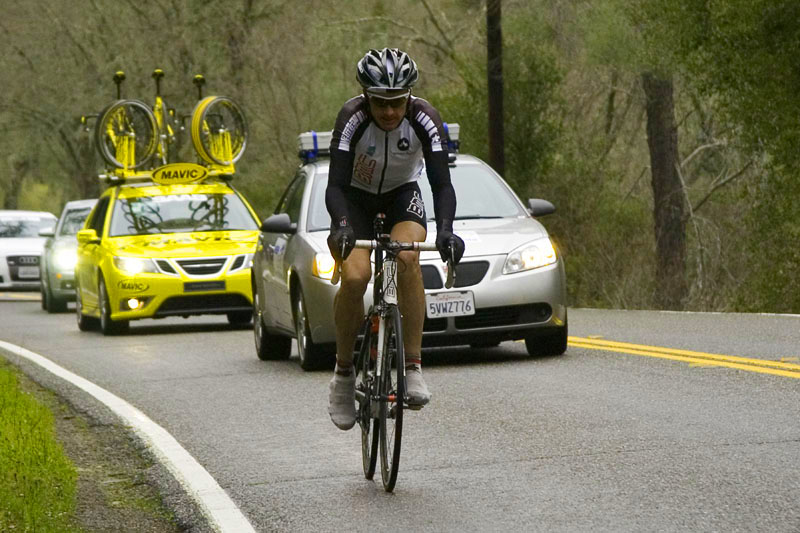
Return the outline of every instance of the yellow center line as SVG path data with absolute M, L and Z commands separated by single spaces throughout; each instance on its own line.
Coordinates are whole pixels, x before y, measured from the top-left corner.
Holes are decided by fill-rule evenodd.
M 747 371 L 800 379 L 800 365 L 791 363 L 700 352 L 603 340 L 595 338 L 568 337 L 569 345 L 576 347 L 601 350 L 674 360 L 702 366 L 718 366 L 738 369 Z

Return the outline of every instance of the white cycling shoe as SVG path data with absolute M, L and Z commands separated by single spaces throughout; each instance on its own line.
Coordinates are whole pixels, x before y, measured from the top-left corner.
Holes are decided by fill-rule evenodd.
M 356 420 L 355 399 L 355 374 L 354 369 L 349 376 L 345 376 L 335 373 L 329 384 L 329 401 L 328 412 L 333 423 L 341 430 L 350 430 L 354 425 Z
M 430 401 L 431 395 L 428 389 L 421 372 L 421 368 L 417 365 L 409 365 L 406 369 L 406 394 L 409 405 L 416 405 L 420 406 L 425 405 Z

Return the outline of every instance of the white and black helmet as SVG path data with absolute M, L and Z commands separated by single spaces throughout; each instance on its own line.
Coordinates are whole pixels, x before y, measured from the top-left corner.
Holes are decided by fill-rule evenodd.
M 396 48 L 385 48 L 381 50 L 370 49 L 357 64 L 357 79 L 367 93 L 377 96 L 384 95 L 384 97 L 390 94 L 395 97 L 399 90 L 405 89 L 406 95 L 418 80 L 418 72 L 416 64 L 406 53 Z

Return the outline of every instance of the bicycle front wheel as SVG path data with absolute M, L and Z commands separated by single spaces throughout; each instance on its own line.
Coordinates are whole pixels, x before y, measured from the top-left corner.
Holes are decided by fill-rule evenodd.
M 370 314 L 362 327 L 363 339 L 357 356 L 355 368 L 357 372 L 356 385 L 356 399 L 358 404 L 356 408 L 359 425 L 361 429 L 362 464 L 365 478 L 371 480 L 374 475 L 376 467 L 379 437 L 380 420 L 373 415 L 374 405 L 371 398 L 377 393 L 375 370 L 375 361 L 372 357 L 373 349 L 377 340 L 376 335 L 372 334 Z
M 404 367 L 404 352 L 402 332 L 401 316 L 397 306 L 390 306 L 385 318 L 385 334 L 383 340 L 383 351 L 382 370 L 380 380 L 381 401 L 379 406 L 381 471 L 384 488 L 387 492 L 391 492 L 395 485 L 399 467 L 401 445 L 403 414 L 403 407 L 405 392 Z
M 95 128 L 95 145 L 106 163 L 114 167 L 129 170 L 140 168 L 147 164 L 157 149 L 158 136 L 156 120 L 149 106 L 140 100 L 116 100 L 108 105 L 99 115 Z

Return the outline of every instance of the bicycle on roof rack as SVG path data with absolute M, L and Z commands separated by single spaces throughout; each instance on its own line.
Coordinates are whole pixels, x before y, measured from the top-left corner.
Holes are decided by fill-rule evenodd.
M 423 406 L 410 404 L 406 395 L 405 372 L 405 359 L 401 315 L 399 310 L 396 279 L 397 273 L 397 255 L 405 250 L 424 251 L 437 251 L 436 244 L 426 242 L 403 242 L 391 240 L 390 235 L 383 232 L 384 214 L 377 214 L 374 223 L 375 240 L 356 240 L 355 247 L 374 251 L 373 304 L 367 313 L 360 331 L 361 342 L 354 360 L 356 375 L 356 418 L 361 430 L 362 467 L 366 479 L 373 479 L 379 453 L 381 461 L 381 477 L 385 491 L 390 492 L 394 489 L 398 474 L 402 439 L 403 413 L 405 409 L 419 410 Z M 448 260 L 448 275 L 445 286 L 451 289 L 455 280 L 455 271 L 452 260 Z M 337 284 L 340 276 L 341 265 L 337 264 L 331 282 Z
M 94 144 L 108 167 L 107 174 L 100 178 L 119 179 L 152 179 L 157 168 L 180 162 L 175 161 L 183 127 L 175 110 L 167 105 L 161 93 L 161 80 L 165 77 L 164 70 L 157 68 L 152 73 L 156 88 L 155 102 L 152 108 L 142 100 L 122 98 L 121 86 L 126 77 L 123 71 L 116 71 L 113 78 L 116 88 L 116 98 L 97 115 L 86 115 L 80 118 L 85 125 L 90 117 L 96 119 L 94 127 Z M 202 96 L 202 89 L 206 79 L 198 74 L 192 80 L 198 91 L 198 102 L 190 115 L 181 118 L 191 117 L 192 143 L 201 163 L 207 170 L 204 176 L 231 177 L 235 171 L 235 164 L 243 155 L 247 142 L 247 123 L 241 107 L 232 99 L 222 96 Z

